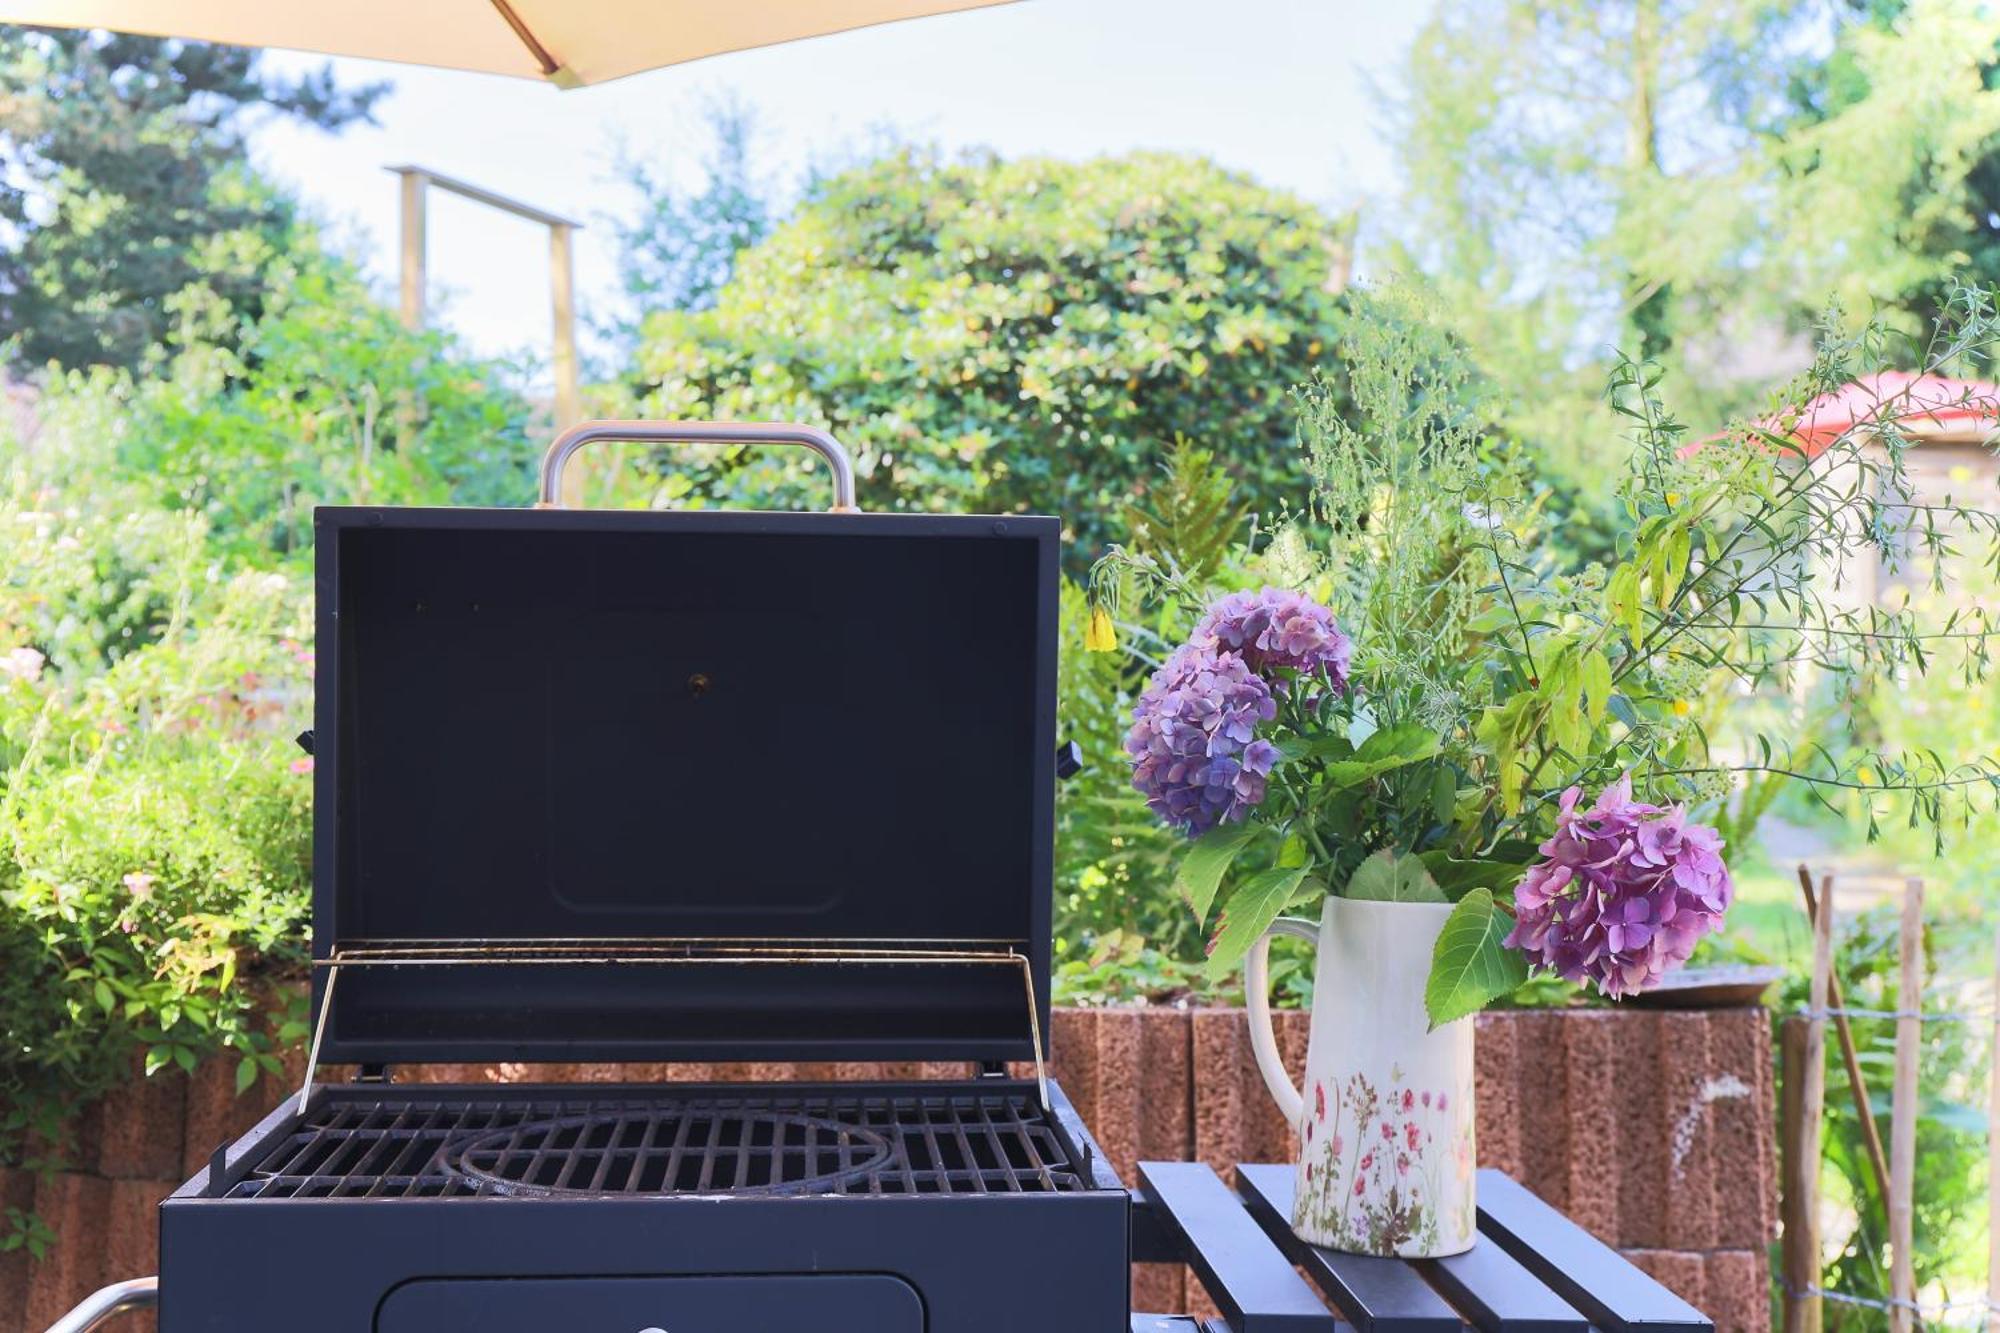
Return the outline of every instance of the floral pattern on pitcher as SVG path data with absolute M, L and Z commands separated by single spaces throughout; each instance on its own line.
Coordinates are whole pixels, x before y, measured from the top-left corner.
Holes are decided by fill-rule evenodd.
M 1403 1067 L 1395 1065 L 1388 1086 L 1379 1090 L 1363 1073 L 1316 1083 L 1310 1090 L 1300 1129 L 1301 1149 L 1292 1220 L 1294 1230 L 1311 1242 L 1351 1252 L 1387 1256 L 1452 1253 L 1469 1245 L 1476 1219 L 1473 1185 L 1474 1130 L 1469 1087 L 1407 1086 Z

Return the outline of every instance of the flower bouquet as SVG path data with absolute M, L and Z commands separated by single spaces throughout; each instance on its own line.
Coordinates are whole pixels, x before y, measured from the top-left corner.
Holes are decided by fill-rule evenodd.
M 1134 709 L 1127 744 L 1135 784 L 1157 817 L 1188 835 L 1175 886 L 1211 931 L 1208 968 L 1219 978 L 1247 960 L 1253 1043 L 1273 1093 L 1300 1131 L 1302 1153 L 1294 1225 L 1308 1240 L 1371 1253 L 1445 1254 L 1471 1243 L 1471 1015 L 1542 971 L 1620 999 L 1650 987 L 1720 928 L 1735 892 L 1723 853 L 1790 780 L 1817 794 L 1841 788 L 1942 824 L 1949 804 L 1993 796 L 2000 768 L 1820 741 L 1794 751 L 1799 698 L 1850 700 L 1873 681 L 1937 668 L 1948 637 L 1969 669 L 1984 669 L 1984 613 L 1964 612 L 1952 635 L 1927 636 L 1912 620 L 1842 601 L 1840 570 L 1859 553 L 1898 560 L 1881 497 L 1903 494 L 1896 404 L 1810 458 L 1791 441 L 1785 409 L 1693 448 L 1659 399 L 1657 371 L 1625 362 L 1612 381 L 1611 405 L 1634 424 L 1630 465 L 1616 484 L 1624 528 L 1607 563 L 1568 558 L 1527 470 L 1488 434 L 1482 391 L 1462 358 L 1407 297 L 1392 293 L 1354 323 L 1344 390 L 1316 383 L 1298 395 L 1312 503 L 1208 578 L 1189 573 L 1167 549 L 1115 548 L 1093 572 L 1092 591 L 1107 628 L 1130 598 L 1147 598 L 1192 627 L 1160 660 Z M 1306 1092 L 1292 1087 L 1269 1032 L 1263 954 L 1274 932 L 1312 938 L 1320 948 Z M 1833 340 L 1780 405 L 1846 382 L 1865 340 Z M 1984 304 L 1968 298 L 1945 339 L 1954 356 L 1991 338 Z M 1301 905 L 1318 909 L 1317 923 L 1283 916 Z

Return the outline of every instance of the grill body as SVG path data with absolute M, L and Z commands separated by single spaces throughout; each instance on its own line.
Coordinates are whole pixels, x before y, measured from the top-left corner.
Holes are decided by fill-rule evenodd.
M 875 1333 L 997 1333 L 1031 1327 L 1051 1333 L 1105 1333 L 1126 1324 L 1130 1201 L 1058 1087 L 1042 1113 L 1033 1083 L 983 1079 L 958 1083 L 582 1087 L 339 1086 L 321 1089 L 307 1115 L 282 1107 L 161 1206 L 162 1333 L 285 1327 L 303 1333 L 537 1333 L 557 1326 L 589 1333 L 788 1333 L 817 1328 Z

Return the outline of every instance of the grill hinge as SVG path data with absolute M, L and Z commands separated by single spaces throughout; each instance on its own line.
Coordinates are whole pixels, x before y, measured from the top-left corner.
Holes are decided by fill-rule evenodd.
M 1004 1079 L 1009 1076 L 1009 1072 L 1004 1062 L 988 1060 L 977 1063 L 977 1077 L 985 1079 Z
M 361 1084 L 375 1084 L 386 1085 L 392 1082 L 391 1067 L 387 1064 L 363 1064 L 359 1068 L 354 1081 Z

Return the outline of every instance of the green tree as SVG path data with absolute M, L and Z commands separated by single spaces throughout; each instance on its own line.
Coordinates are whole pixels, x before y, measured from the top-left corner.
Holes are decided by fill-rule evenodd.
M 1850 231 L 1876 240 L 1848 259 L 1845 274 L 1858 280 L 1845 294 L 1898 308 L 1909 327 L 1929 327 L 1943 314 L 1953 276 L 1985 285 L 2000 284 L 2000 26 L 1988 16 L 1958 5 L 1890 0 L 1850 0 L 1834 11 L 1838 21 L 1829 50 L 1795 62 L 1788 81 L 1789 114 L 1782 130 L 1795 138 L 1799 174 L 1850 222 Z
M 1668 406 L 1685 421 L 1714 421 L 1758 406 L 1756 397 L 1806 364 L 1810 329 L 1833 296 L 1856 322 L 1884 310 L 1905 334 L 1932 327 L 1949 281 L 1996 226 L 1981 184 L 2000 125 L 2000 94 L 1987 86 L 2000 19 L 1967 0 L 1916 0 L 1880 14 L 1753 0 L 1473 1 L 1443 8 L 1414 43 L 1398 130 L 1408 184 L 1402 214 L 1406 266 L 1427 273 L 1489 375 L 1519 390 L 1505 425 L 1537 450 L 1566 542 L 1597 557 L 1610 554 L 1601 473 L 1622 435 L 1599 388 L 1611 349 L 1643 354 L 1667 369 Z
M 631 313 L 609 329 L 629 346 L 635 340 L 644 317 L 656 310 L 699 310 L 712 306 L 734 269 L 737 255 L 769 235 L 776 211 L 773 188 L 753 167 L 757 120 L 752 109 L 734 96 L 711 101 L 703 110 L 708 147 L 702 161 L 703 185 L 693 192 L 679 188 L 656 166 L 621 149 L 617 169 L 639 198 L 634 217 L 610 220 L 618 248 L 620 281 Z
M 857 452 L 866 503 L 873 508 L 1057 512 L 1066 518 L 1084 559 L 1102 544 L 1108 522 L 1142 491 L 1173 439 L 1184 435 L 1228 460 L 1246 502 L 1268 510 L 1298 489 L 1289 386 L 1304 380 L 1336 332 L 1350 228 L 1307 203 L 1195 158 L 1154 153 L 1076 163 L 977 156 L 956 160 L 907 149 L 817 183 L 793 218 L 741 257 L 710 311 L 656 314 L 646 325 L 641 362 L 653 415 L 802 420 L 827 425 Z M 656 499 L 714 489 L 713 473 L 671 474 Z M 747 479 L 739 467 L 720 484 L 740 489 Z
M 1414 258 L 1437 279 L 1484 351 L 1544 376 L 1562 375 L 1607 346 L 1729 375 L 1722 346 L 1807 324 L 1836 293 L 1858 320 L 1878 307 L 1910 309 L 1909 329 L 1926 328 L 1948 277 L 1969 267 L 1972 249 L 2000 230 L 1978 177 L 2000 133 L 2000 93 L 1987 86 L 2000 19 L 1967 0 L 1925 0 L 1856 12 L 1751 0 L 1626 0 L 1534 6 L 1522 0 L 1482 0 L 1441 11 L 1415 43 L 1401 128 Z M 1779 378 L 1756 366 L 1749 379 Z
M 138 366 L 147 351 L 165 341 L 176 317 L 175 298 L 192 285 L 213 289 L 251 318 L 258 312 L 264 280 L 258 264 L 293 225 L 293 206 L 244 170 L 246 122 L 256 110 L 291 116 L 330 130 L 364 118 L 386 85 L 340 90 L 326 68 L 296 80 L 265 76 L 254 50 L 127 35 L 0 26 L 0 335 L 14 337 L 13 356 L 23 364 Z

